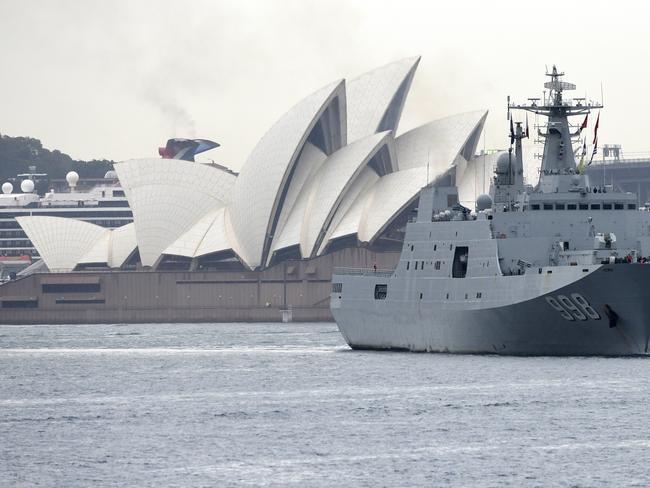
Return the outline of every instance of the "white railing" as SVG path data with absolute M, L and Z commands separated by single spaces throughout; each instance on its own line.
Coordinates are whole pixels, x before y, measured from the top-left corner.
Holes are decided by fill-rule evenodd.
M 394 274 L 394 270 L 383 269 L 369 268 L 338 267 L 335 267 L 333 274 L 336 275 L 342 275 L 365 276 L 390 277 Z

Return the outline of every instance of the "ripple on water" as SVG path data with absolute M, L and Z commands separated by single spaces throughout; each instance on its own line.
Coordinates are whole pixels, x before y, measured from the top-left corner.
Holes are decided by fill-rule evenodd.
M 646 486 L 650 423 L 646 422 L 647 398 L 650 391 L 650 363 L 644 359 L 522 358 L 357 352 L 348 349 L 333 324 L 184 324 L 138 325 L 118 324 L 107 326 L 0 326 L 0 486 L 317 486 Z

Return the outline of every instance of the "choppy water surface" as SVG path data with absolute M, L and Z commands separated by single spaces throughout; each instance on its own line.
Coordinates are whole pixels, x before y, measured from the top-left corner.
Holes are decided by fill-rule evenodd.
M 349 351 L 333 324 L 246 324 L 200 325 L 167 325 L 99 326 L 0 326 L 0 485 L 5 486 L 408 486 L 648 486 L 650 482 L 650 361 L 642 359 L 566 358 L 516 358 Z

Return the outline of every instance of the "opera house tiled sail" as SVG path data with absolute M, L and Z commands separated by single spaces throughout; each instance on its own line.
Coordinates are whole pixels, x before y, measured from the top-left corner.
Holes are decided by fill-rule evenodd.
M 167 260 L 197 264 L 204 260 L 237 262 L 247 269 L 264 269 L 286 258 L 316 258 L 341 245 L 376 245 L 386 233 L 408 217 L 421 187 L 447 176 L 459 187 L 462 201 L 475 201 L 475 178 L 490 161 L 474 156 L 488 112 L 484 111 L 465 113 L 437 120 L 397 136 L 398 123 L 420 58 L 407 58 L 372 71 L 352 80 L 337 80 L 306 97 L 284 114 L 260 139 L 237 174 L 222 167 L 177 159 L 138 159 L 118 163 L 114 166 L 133 212 L 134 223 L 112 231 L 83 222 L 45 217 L 21 217 L 20 223 L 51 271 L 69 271 L 87 266 L 117 268 L 136 259 L 144 267 L 158 268 Z

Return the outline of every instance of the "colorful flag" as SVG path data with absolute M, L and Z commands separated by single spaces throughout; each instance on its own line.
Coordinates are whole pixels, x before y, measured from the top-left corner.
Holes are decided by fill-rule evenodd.
M 588 165 L 591 165 L 593 159 L 597 152 L 597 135 L 596 138 L 594 140 L 594 146 L 592 154 L 589 162 Z
M 599 112 L 594 131 L 594 137 L 593 144 L 594 146 L 592 154 L 589 162 L 588 165 L 591 165 L 592 161 L 597 152 L 598 138 L 598 134 L 597 134 L 599 126 L 600 110 Z
M 588 113 L 585 117 L 585 118 L 579 129 L 579 134 L 583 129 L 587 128 L 588 118 Z
M 582 173 L 584 166 L 584 160 L 587 153 L 586 140 L 586 138 L 584 138 L 583 143 L 581 158 L 577 168 L 577 171 L 579 174 Z

